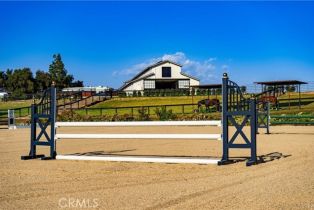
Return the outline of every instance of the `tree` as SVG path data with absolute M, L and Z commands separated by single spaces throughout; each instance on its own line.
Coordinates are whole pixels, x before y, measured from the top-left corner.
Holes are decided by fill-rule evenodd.
M 0 88 L 5 88 L 6 86 L 7 76 L 5 72 L 4 71 L 0 71 Z
M 7 70 L 6 74 L 7 76 L 6 87 L 9 92 L 11 92 L 13 97 L 20 97 L 25 95 L 26 94 L 30 94 L 34 92 L 34 86 L 35 88 L 33 75 L 30 69 L 31 68 L 23 68 L 23 69 Z
M 36 87 L 37 91 L 41 91 L 45 90 L 52 85 L 50 84 L 52 83 L 50 74 L 47 72 L 43 72 L 45 71 L 38 70 L 36 73 L 35 79 L 36 83 Z
M 60 54 L 57 54 L 53 55 L 53 60 L 52 64 L 49 65 L 49 72 L 51 76 L 51 80 L 55 82 L 56 86 L 57 87 L 62 88 L 69 87 L 73 80 L 74 79 L 72 75 L 68 74 L 67 70 L 66 70 Z
M 274 87 L 272 86 L 267 86 L 266 91 L 270 91 L 274 90 Z
M 245 86 L 241 86 L 240 89 L 242 93 L 246 93 L 247 87 Z
M 295 92 L 296 89 L 295 86 L 291 85 L 287 85 L 286 87 L 286 91 L 289 92 Z
M 70 84 L 70 87 L 83 87 L 84 86 L 83 81 L 79 80 L 75 81 Z

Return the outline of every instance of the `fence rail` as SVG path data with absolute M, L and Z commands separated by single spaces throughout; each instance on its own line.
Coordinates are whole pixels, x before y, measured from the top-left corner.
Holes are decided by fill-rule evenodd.
M 271 124 L 274 125 L 284 125 L 288 124 L 299 125 L 314 125 L 314 115 L 271 115 Z
M 135 106 L 131 107 L 108 107 L 98 108 L 88 107 L 88 104 L 92 105 L 94 101 L 102 101 L 108 98 L 108 95 L 93 95 L 95 96 L 86 97 L 85 99 L 72 101 L 71 102 L 64 100 L 62 104 L 63 97 L 58 105 L 58 109 L 61 111 L 63 109 L 72 110 L 80 113 L 91 114 L 95 114 L 102 115 L 107 113 L 112 114 L 125 113 L 129 113 L 132 115 L 136 115 L 137 110 L 142 109 L 147 109 L 150 115 L 152 113 L 154 108 L 159 108 L 163 107 L 171 109 L 172 108 L 174 112 L 180 114 L 184 114 L 193 113 L 196 108 L 197 110 L 197 104 L 184 104 L 162 105 Z M 298 98 L 288 98 L 278 99 L 279 103 L 280 103 L 279 108 L 283 108 L 292 106 L 297 105 Z M 22 107 L 18 108 L 14 108 L 16 118 L 22 117 L 26 117 L 30 115 L 31 111 L 31 107 Z M 314 97 L 304 97 L 300 99 L 303 101 L 308 101 L 312 103 L 312 99 L 314 102 Z M 5 111 L 0 115 L 8 115 L 3 113 L 7 113 L 7 110 L 1 110 Z M 86 100 L 90 100 L 89 104 Z M 308 103 L 302 104 L 304 105 L 309 104 Z M 274 116 L 278 119 L 280 117 Z
M 72 110 L 79 113 L 80 113 L 96 115 L 115 114 L 130 114 L 131 116 L 138 115 L 139 115 L 138 111 L 142 111 L 142 113 L 145 112 L 145 114 L 151 115 L 155 115 L 156 108 L 157 109 L 159 109 L 164 108 L 166 111 L 171 109 L 174 114 L 189 114 L 194 113 L 198 106 L 197 104 L 175 104 L 171 105 L 157 105 L 139 106 L 119 107 L 114 107 L 94 108 L 85 108 Z M 214 109 L 210 109 L 209 112 L 215 111 Z

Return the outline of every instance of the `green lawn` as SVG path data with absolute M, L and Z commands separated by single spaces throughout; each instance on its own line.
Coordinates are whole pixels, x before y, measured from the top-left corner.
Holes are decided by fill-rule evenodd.
M 32 104 L 33 100 L 18 100 L 16 101 L 11 101 L 5 102 L 1 101 L 0 104 L 0 109 L 12 109 L 17 108 L 30 106 Z
M 314 97 L 314 92 L 303 92 L 305 93 L 301 93 L 301 98 L 305 98 Z M 299 96 L 299 94 L 295 92 L 291 92 L 290 94 L 290 98 L 298 98 Z M 288 99 L 289 97 L 289 93 L 287 93 L 278 97 L 280 99 L 278 100 L 283 99 Z

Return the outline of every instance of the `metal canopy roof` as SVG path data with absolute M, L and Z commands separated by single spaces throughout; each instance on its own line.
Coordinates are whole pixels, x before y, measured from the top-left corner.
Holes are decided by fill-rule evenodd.
M 309 84 L 307 83 L 302 81 L 294 80 L 279 80 L 277 81 L 268 81 L 258 82 L 254 82 L 255 84 L 266 85 L 270 86 L 285 85 L 294 85 Z

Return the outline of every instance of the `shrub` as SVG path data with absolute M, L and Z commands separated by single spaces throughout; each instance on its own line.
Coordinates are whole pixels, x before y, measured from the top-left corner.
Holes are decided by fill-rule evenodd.
M 127 96 L 126 93 L 127 92 L 121 91 L 118 93 L 118 96 L 123 98 Z
M 57 120 L 60 121 L 84 121 L 82 116 L 75 112 L 71 110 L 64 110 L 64 111 L 60 113 L 57 117 Z
M 160 90 L 160 92 L 159 96 L 165 97 L 164 96 L 166 95 L 166 91 L 164 90 Z
M 184 94 L 185 96 L 189 96 L 190 95 L 190 91 L 191 90 L 188 89 L 184 90 Z
M 173 113 L 171 109 L 169 110 L 168 111 L 164 105 L 160 110 L 160 108 L 156 108 L 155 112 L 160 121 L 171 120 L 172 120 L 176 119 L 176 115 Z
M 140 121 L 149 121 L 150 120 L 147 109 L 143 108 L 142 109 L 138 109 L 138 112 L 139 116 L 138 117 Z
M 142 96 L 142 92 L 140 91 L 138 91 L 137 94 L 138 97 L 141 97 Z
M 144 90 L 143 95 L 143 96 L 147 97 L 150 96 L 150 90 Z
M 137 91 L 134 90 L 132 95 L 133 97 L 137 97 Z

